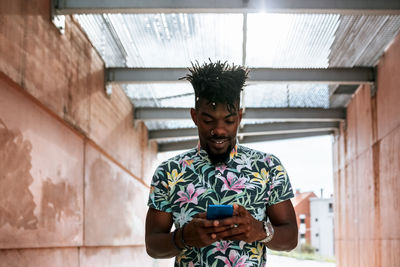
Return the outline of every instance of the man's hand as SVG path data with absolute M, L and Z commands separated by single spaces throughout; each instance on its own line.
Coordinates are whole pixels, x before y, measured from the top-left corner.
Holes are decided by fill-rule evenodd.
M 218 228 L 215 228 L 216 232 L 216 240 L 237 240 L 244 241 L 250 243 L 263 239 L 265 237 L 265 233 L 262 222 L 255 219 L 244 207 L 237 204 L 233 204 L 234 209 L 233 216 L 219 221 Z
M 217 234 L 221 232 L 225 231 L 231 227 L 229 226 L 220 226 L 220 220 L 206 220 L 206 212 L 197 214 L 195 218 L 184 226 L 184 233 L 183 233 L 185 244 L 191 246 L 199 248 L 207 246 L 217 241 Z

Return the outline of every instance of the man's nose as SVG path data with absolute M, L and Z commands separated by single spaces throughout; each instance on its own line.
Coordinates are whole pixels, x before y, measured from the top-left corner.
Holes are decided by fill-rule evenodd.
M 213 129 L 212 128 L 211 135 L 216 136 L 226 136 L 226 130 L 225 126 L 220 123 L 217 123 Z

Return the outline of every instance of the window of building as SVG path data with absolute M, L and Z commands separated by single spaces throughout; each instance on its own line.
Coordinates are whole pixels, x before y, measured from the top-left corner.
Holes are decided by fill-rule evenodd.
M 300 218 L 300 223 L 305 223 L 305 218 Z
M 318 222 L 318 218 L 315 218 L 315 222 Z
M 315 236 L 318 237 L 319 237 L 319 233 L 316 233 Z
M 305 234 L 303 232 L 301 235 L 300 233 L 300 238 L 305 238 Z
M 329 212 L 333 212 L 333 203 L 329 203 Z

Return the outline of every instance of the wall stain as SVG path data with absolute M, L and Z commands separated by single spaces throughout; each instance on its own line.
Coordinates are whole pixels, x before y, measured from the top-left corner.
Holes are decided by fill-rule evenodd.
M 131 236 L 132 230 L 129 223 L 132 219 L 132 215 L 129 206 L 134 197 L 133 191 L 124 189 L 128 186 L 124 182 L 124 177 L 114 171 L 108 162 L 98 158 L 91 166 L 89 186 L 90 184 L 90 194 L 88 195 L 86 208 L 87 210 L 86 224 L 91 227 L 86 228 L 87 234 L 87 238 L 96 240 L 100 239 L 109 241 L 118 238 L 126 238 Z
M 34 214 L 36 205 L 32 194 L 29 187 L 33 182 L 33 178 L 30 173 L 31 167 L 31 154 L 32 146 L 29 140 L 24 140 L 23 136 L 20 130 L 16 129 L 8 129 L 5 123 L 0 118 L 0 227 L 8 224 L 13 227 L 20 229 L 20 228 L 32 230 L 37 229 L 38 219 Z
M 41 212 L 40 213 L 40 226 L 45 228 L 50 231 L 56 231 L 56 222 L 59 222 L 66 217 L 73 217 L 80 218 L 80 211 L 77 197 L 77 193 L 73 186 L 69 185 L 64 181 L 54 184 L 50 178 L 48 178 L 43 182 L 42 187 Z

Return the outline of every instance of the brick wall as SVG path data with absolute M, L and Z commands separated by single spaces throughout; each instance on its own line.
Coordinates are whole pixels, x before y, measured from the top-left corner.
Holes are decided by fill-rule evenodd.
M 353 97 L 347 109 L 347 119 L 336 136 L 334 145 L 335 227 L 337 266 L 342 267 L 394 267 L 399 266 L 400 258 L 400 148 L 400 34 L 388 49 L 378 64 L 377 83 L 377 92 L 375 96 L 371 96 L 370 86 L 361 86 Z
M 154 261 L 147 256 L 144 247 L 144 223 L 149 180 L 153 171 L 152 167 L 156 156 L 157 148 L 155 143 L 148 143 L 147 130 L 143 123 L 133 123 L 133 107 L 120 88 L 115 87 L 111 96 L 107 96 L 104 91 L 104 64 L 79 26 L 72 18 L 67 17 L 65 34 L 61 35 L 50 21 L 50 0 L 14 1 L 0 1 L 0 266 L 81 266 L 150 266 Z

